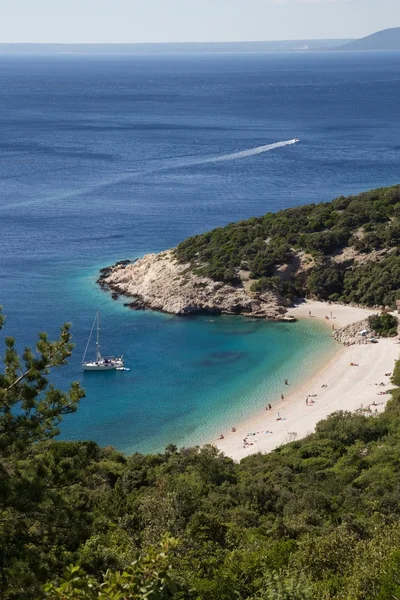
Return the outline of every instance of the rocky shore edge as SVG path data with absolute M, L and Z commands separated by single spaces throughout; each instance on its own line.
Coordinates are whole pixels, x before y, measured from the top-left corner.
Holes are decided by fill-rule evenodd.
M 198 314 L 229 315 L 240 315 L 253 318 L 290 322 L 298 320 L 288 312 L 291 307 L 286 299 L 275 292 L 255 293 L 250 288 L 252 282 L 246 273 L 241 273 L 241 284 L 234 286 L 194 274 L 189 264 L 183 264 L 177 261 L 173 249 L 156 254 L 148 254 L 137 260 L 122 260 L 101 269 L 97 282 L 101 289 L 110 293 L 113 299 L 126 298 L 125 306 L 133 310 L 153 310 L 181 316 Z M 363 344 L 369 343 L 369 338 L 377 334 L 371 330 L 368 337 L 360 337 L 360 331 L 369 329 L 368 319 L 365 319 L 334 329 L 334 324 L 326 321 L 333 326 L 332 334 L 335 340 L 344 345 Z
M 123 260 L 101 269 L 97 282 L 102 290 L 111 292 L 112 298 L 117 299 L 122 296 L 130 300 L 123 305 L 135 310 L 149 309 L 182 316 L 200 314 L 228 314 L 279 321 L 295 320 L 287 316 L 289 304 L 285 298 L 274 292 L 255 293 L 250 290 L 251 283 L 246 272 L 241 275 L 241 284 L 234 286 L 192 273 L 190 265 L 178 262 L 172 249 L 156 254 L 148 254 L 141 258 L 133 261 Z

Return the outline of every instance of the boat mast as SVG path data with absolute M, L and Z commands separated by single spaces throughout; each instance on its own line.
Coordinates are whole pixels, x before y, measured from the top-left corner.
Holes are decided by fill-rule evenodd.
M 101 357 L 100 350 L 100 344 L 99 339 L 100 329 L 99 314 L 99 310 L 97 313 L 97 331 L 96 350 L 96 362 L 100 362 L 99 361 Z
M 82 360 L 82 365 L 85 361 L 85 360 L 88 349 L 92 336 L 92 335 L 96 321 L 97 315 L 96 315 L 94 320 L 92 326 L 89 336 L 86 346 L 84 354 Z

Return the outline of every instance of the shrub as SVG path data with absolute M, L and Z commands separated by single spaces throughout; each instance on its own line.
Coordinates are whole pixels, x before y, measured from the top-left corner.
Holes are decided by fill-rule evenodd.
M 392 337 L 397 334 L 398 326 L 398 318 L 390 314 L 383 313 L 382 315 L 375 314 L 368 317 L 369 326 L 375 332 L 383 337 Z

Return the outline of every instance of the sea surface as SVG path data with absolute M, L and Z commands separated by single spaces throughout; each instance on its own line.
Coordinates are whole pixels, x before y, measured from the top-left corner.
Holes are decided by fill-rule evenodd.
M 55 373 L 54 381 L 65 389 L 72 379 L 80 379 L 88 392 L 77 413 L 64 420 L 61 436 L 67 439 L 90 439 L 127 451 L 158 451 L 169 443 L 184 445 L 207 442 L 268 403 L 278 401 L 285 377 L 298 386 L 336 351 L 325 327 L 311 323 L 277 324 L 246 320 L 240 317 L 180 318 L 148 312 L 131 312 L 95 286 L 98 269 L 113 262 L 172 247 L 186 237 L 237 220 L 304 203 L 326 201 L 341 195 L 399 182 L 400 147 L 400 53 L 331 53 L 317 53 L 196 55 L 170 56 L 0 55 L 0 300 L 8 317 L 4 334 L 13 334 L 21 345 L 33 344 L 38 331 L 45 330 L 55 337 L 62 322 L 72 321 L 76 351 L 68 366 Z M 82 374 L 79 365 L 96 310 L 101 310 L 102 346 L 105 353 L 124 353 L 130 372 Z M 276 144 L 298 137 L 300 142 L 292 145 Z

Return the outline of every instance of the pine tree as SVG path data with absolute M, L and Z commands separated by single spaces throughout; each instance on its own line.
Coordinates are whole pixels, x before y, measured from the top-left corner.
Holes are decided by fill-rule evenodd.
M 51 342 L 45 333 L 40 333 L 35 352 L 29 347 L 25 348 L 22 357 L 17 353 L 15 340 L 11 337 L 5 338 L 5 351 L 2 360 L 4 367 L 0 372 L 0 591 L 1 598 L 13 598 L 35 585 L 35 576 L 29 564 L 38 563 L 37 568 L 42 569 L 40 554 L 34 549 L 38 540 L 52 547 L 57 529 L 57 511 L 52 509 L 60 500 L 54 485 L 51 467 L 38 451 L 40 444 L 59 434 L 59 425 L 63 416 L 76 411 L 79 401 L 84 395 L 84 391 L 76 381 L 66 393 L 56 388 L 49 381 L 48 376 L 52 370 L 66 364 L 73 348 L 69 323 L 61 328 L 60 338 Z M 4 326 L 5 318 L 0 308 L 0 332 Z M 67 522 L 68 518 L 60 504 L 60 513 Z

